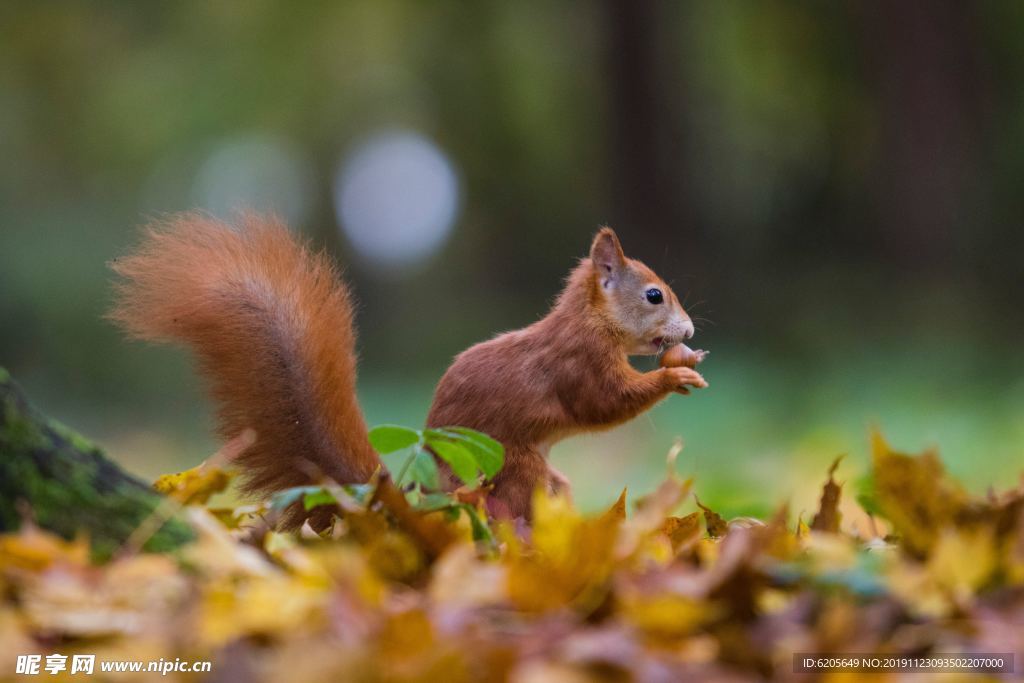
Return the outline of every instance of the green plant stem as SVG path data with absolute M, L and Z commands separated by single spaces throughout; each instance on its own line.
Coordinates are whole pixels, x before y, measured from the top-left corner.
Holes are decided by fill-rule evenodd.
M 395 481 L 395 487 L 401 488 L 405 476 L 413 460 L 419 451 L 415 450 L 421 446 L 417 445 L 403 464 L 403 465 Z

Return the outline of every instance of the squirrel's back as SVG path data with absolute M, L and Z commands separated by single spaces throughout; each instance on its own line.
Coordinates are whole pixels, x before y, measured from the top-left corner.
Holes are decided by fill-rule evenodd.
M 256 441 L 239 456 L 245 491 L 260 494 L 315 481 L 325 475 L 341 483 L 365 482 L 381 462 L 369 444 L 364 417 L 356 400 L 355 338 L 351 297 L 327 255 L 311 252 L 277 219 L 243 214 L 236 227 L 198 213 L 176 215 L 151 225 L 137 250 L 111 264 L 123 280 L 117 284 L 117 302 L 110 316 L 134 337 L 152 341 L 182 343 L 192 350 L 217 406 L 217 427 L 221 438 L 230 439 L 252 428 Z

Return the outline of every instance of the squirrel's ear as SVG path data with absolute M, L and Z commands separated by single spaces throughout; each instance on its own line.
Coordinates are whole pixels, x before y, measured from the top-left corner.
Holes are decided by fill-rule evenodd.
M 591 247 L 590 256 L 591 260 L 600 273 L 603 283 L 607 286 L 626 265 L 626 258 L 616 235 L 612 228 L 604 227 L 596 234 Z

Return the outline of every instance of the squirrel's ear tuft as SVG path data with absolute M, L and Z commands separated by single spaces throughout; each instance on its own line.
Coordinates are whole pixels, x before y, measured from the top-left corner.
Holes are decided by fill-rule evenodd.
M 616 275 L 626 264 L 626 258 L 615 233 L 610 227 L 603 227 L 596 235 L 591 246 L 590 257 L 593 263 L 601 273 L 602 278 L 607 278 Z

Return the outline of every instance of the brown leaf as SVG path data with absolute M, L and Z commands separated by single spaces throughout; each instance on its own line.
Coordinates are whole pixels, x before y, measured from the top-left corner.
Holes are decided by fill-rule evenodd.
M 646 541 L 655 536 L 662 539 L 659 533 L 666 517 L 688 494 L 692 485 L 692 480 L 681 481 L 675 475 L 671 475 L 651 494 L 638 499 L 635 512 L 631 518 L 623 523 L 617 522 L 621 527 L 616 550 L 617 557 L 624 558 L 637 552 L 645 545 Z M 667 558 L 669 547 L 663 546 Z
M 812 530 L 838 533 L 841 519 L 841 515 L 838 509 L 842 487 L 834 481 L 833 475 L 844 456 L 840 455 L 835 460 L 828 471 L 828 480 L 824 486 L 818 512 L 814 517 L 810 526 Z
M 716 538 L 724 537 L 728 532 L 728 524 L 720 515 L 701 503 L 695 496 L 696 504 L 700 507 L 704 514 L 705 523 L 709 536 Z
M 671 543 L 673 551 L 677 552 L 682 546 L 699 537 L 700 533 L 700 521 L 698 512 L 694 512 L 682 517 L 676 517 L 672 516 L 665 518 L 661 530 L 669 539 Z
M 873 475 L 877 502 L 882 514 L 892 523 L 904 546 L 911 554 L 922 557 L 927 555 L 943 529 L 951 524 L 967 504 L 967 496 L 959 485 L 949 480 L 938 456 L 934 451 L 927 451 L 920 455 L 913 456 L 893 451 L 878 432 L 872 436 L 873 458 Z
M 605 518 L 613 519 L 620 522 L 625 520 L 626 512 L 627 488 L 624 487 L 618 499 L 604 514 Z
M 410 538 L 422 549 L 429 559 L 436 559 L 455 539 L 451 531 L 442 523 L 427 515 L 423 515 L 412 509 L 405 497 L 404 493 L 396 487 L 387 472 L 380 471 L 373 496 L 373 501 L 379 501 L 389 512 Z

